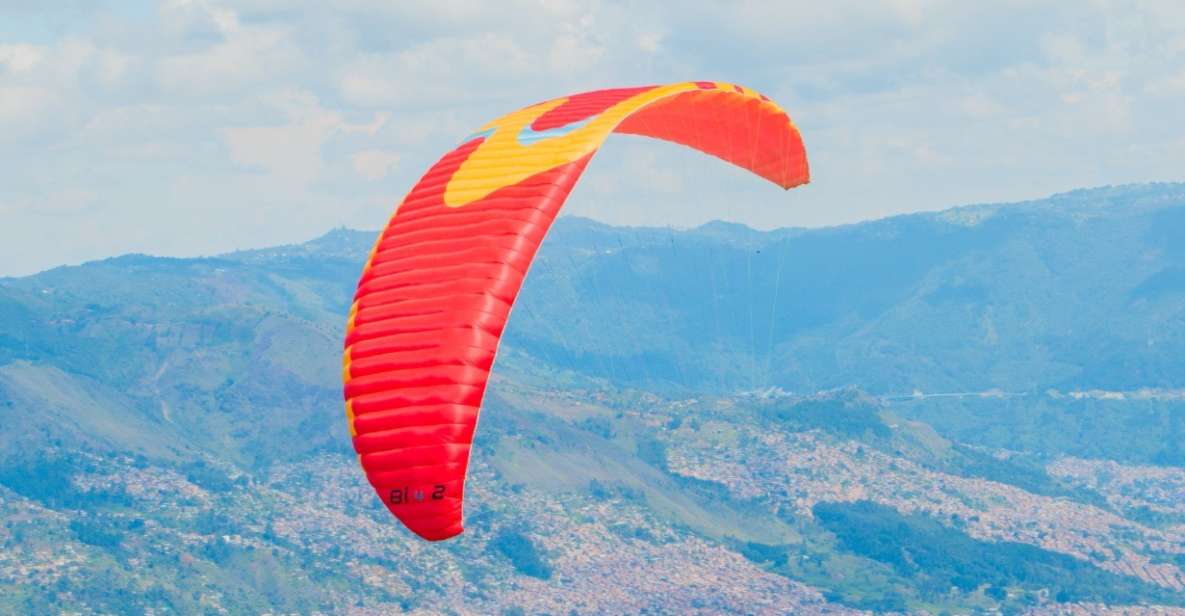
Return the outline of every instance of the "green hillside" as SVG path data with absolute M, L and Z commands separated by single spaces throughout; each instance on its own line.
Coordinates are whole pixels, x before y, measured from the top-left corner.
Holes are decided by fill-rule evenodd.
M 483 413 L 466 501 L 467 533 L 445 544 L 424 544 L 402 529 L 376 499 L 355 464 L 340 403 L 340 340 L 355 281 L 376 234 L 340 229 L 307 243 L 198 259 L 125 256 L 0 282 L 0 613 L 438 613 L 471 614 L 975 612 L 1093 613 L 1110 606 L 1185 606 L 1185 452 L 1185 185 L 1147 185 L 1080 191 L 1030 203 L 970 207 L 827 229 L 762 232 L 720 222 L 687 231 L 610 227 L 582 219 L 561 218 L 545 243 L 511 318 Z

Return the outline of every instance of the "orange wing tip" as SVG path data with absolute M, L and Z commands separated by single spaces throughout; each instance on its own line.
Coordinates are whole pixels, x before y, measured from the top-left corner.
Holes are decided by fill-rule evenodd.
M 805 185 L 809 184 L 811 182 L 811 178 L 808 176 L 798 179 L 785 182 L 779 183 L 783 189 L 788 191 L 794 188 Z

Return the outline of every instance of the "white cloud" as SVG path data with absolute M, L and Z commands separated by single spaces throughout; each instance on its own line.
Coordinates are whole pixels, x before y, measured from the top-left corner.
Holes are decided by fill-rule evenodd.
M 0 63 L 6 70 L 18 73 L 30 71 L 39 63 L 42 57 L 42 51 L 38 46 L 22 44 L 14 45 L 0 45 Z
M 393 170 L 400 160 L 399 154 L 393 151 L 374 149 L 360 151 L 354 154 L 352 159 L 356 172 L 361 176 L 369 180 L 377 180 L 384 177 Z
M 730 214 L 756 225 L 828 224 L 968 202 L 1025 198 L 1085 185 L 1180 178 L 1185 142 L 1179 107 L 1185 83 L 1185 6 L 1176 0 L 972 3 L 947 0 L 746 1 L 640 5 L 608 1 L 421 2 L 280 0 L 170 0 L 142 21 L 101 12 L 100 3 L 60 9 L 54 34 L 29 26 L 30 36 L 8 36 L 0 46 L 0 185 L 6 210 L 0 236 L 0 275 L 54 265 L 55 255 L 29 249 L 23 239 L 48 233 L 42 210 L 61 213 L 52 232 L 84 259 L 131 250 L 183 254 L 302 239 L 336 224 L 376 226 L 386 219 L 390 206 L 438 157 L 484 121 L 524 104 L 583 89 L 703 78 L 732 80 L 760 89 L 788 107 L 805 135 L 816 181 L 809 187 L 782 194 L 712 159 L 681 154 L 679 148 L 627 140 L 610 144 L 573 198 L 571 211 L 619 222 L 690 225 Z
M 517 81 L 537 67 L 537 61 L 511 37 L 488 33 L 477 37 L 464 39 L 448 38 L 436 40 L 393 53 L 363 55 L 342 69 L 339 79 L 340 92 L 347 102 L 366 107 L 385 107 L 401 105 L 455 105 L 471 103 L 475 92 L 482 91 L 488 93 L 492 87 L 500 95 L 515 87 Z
M 0 84 L 0 124 L 8 123 L 14 125 L 25 123 L 39 115 L 55 102 L 55 95 L 48 89 L 32 86 L 7 86 Z
M 40 216 L 73 216 L 86 213 L 96 207 L 96 195 L 93 191 L 77 189 L 55 190 L 28 200 L 0 202 L 0 213 L 14 215 L 19 213 Z
M 242 25 L 235 11 L 219 8 L 206 8 L 199 26 L 192 25 L 190 12 L 196 3 L 186 3 L 177 7 L 185 12 L 183 31 L 198 27 L 208 27 L 217 38 L 213 43 L 194 50 L 161 58 L 156 65 L 156 78 L 161 87 L 167 91 L 182 94 L 205 96 L 230 92 L 273 81 L 300 69 L 305 61 L 303 51 L 296 45 L 288 28 Z
M 663 34 L 656 32 L 644 32 L 637 37 L 637 45 L 638 49 L 644 52 L 652 54 L 657 52 L 661 49 L 663 42 Z
M 1006 108 L 986 93 L 973 93 L 962 98 L 960 102 L 960 106 L 969 118 L 975 120 L 998 117 L 1006 113 Z
M 1172 74 L 1150 81 L 1145 88 L 1144 93 L 1156 96 L 1179 96 L 1185 93 L 1185 69 L 1182 69 L 1179 73 Z
M 300 190 L 319 178 L 324 166 L 321 150 L 325 143 L 336 133 L 347 126 L 338 113 L 323 109 L 314 96 L 306 92 L 285 92 L 265 97 L 272 105 L 284 115 L 288 122 L 277 125 L 229 127 L 222 129 L 221 134 L 229 149 L 231 158 L 240 165 L 263 170 L 286 190 Z

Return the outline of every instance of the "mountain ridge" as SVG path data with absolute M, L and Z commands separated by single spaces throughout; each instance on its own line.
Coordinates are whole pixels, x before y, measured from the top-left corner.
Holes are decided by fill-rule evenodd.
M 1129 197 L 1143 193 L 1161 191 L 1155 195 L 1161 199 L 1185 196 L 1185 182 L 1158 181 L 1080 188 L 1054 193 L 1049 196 L 1010 202 L 986 202 L 957 205 L 938 210 L 891 215 L 885 217 L 840 224 L 809 227 L 794 226 L 759 229 L 735 221 L 712 220 L 693 227 L 663 227 L 615 225 L 576 215 L 560 215 L 556 224 L 571 225 L 586 225 L 593 228 L 659 231 L 712 231 L 718 229 L 742 229 L 760 234 L 798 233 L 841 229 L 917 216 L 946 216 L 954 220 L 960 219 L 953 214 L 972 214 L 974 220 L 984 213 L 1043 204 L 1053 206 L 1066 202 L 1082 207 L 1086 202 L 1098 209 L 1113 205 L 1106 197 Z M 96 259 L 77 264 L 55 266 L 39 272 L 17 276 L 0 276 L 0 282 L 35 277 L 57 269 L 78 267 L 128 257 L 199 261 L 224 259 L 234 261 L 248 261 L 255 255 L 267 255 L 286 249 L 317 247 L 323 254 L 333 254 L 323 249 L 326 244 L 346 240 L 344 245 L 350 257 L 358 256 L 354 247 L 366 237 L 375 238 L 379 231 L 338 226 L 317 236 L 304 241 L 204 255 L 178 256 L 167 256 L 142 253 L 129 253 Z M 1099 198 L 1096 202 L 1084 201 L 1083 197 Z M 1147 203 L 1146 207 L 1155 208 L 1157 203 Z
M 617 228 L 584 219 L 560 218 L 540 251 L 508 325 L 485 402 L 468 484 L 466 534 L 444 545 L 420 545 L 391 519 L 356 467 L 341 403 L 340 358 L 343 325 L 358 275 L 377 232 L 336 229 L 307 243 L 190 259 L 128 255 L 0 281 L 0 482 L 0 611 L 110 613 L 127 611 L 517 613 L 722 612 L 820 613 L 982 611 L 1089 613 L 1185 602 L 1185 398 L 1173 393 L 1185 388 L 1185 289 L 1175 273 L 1185 268 L 1185 184 L 1072 192 L 1030 207 L 976 206 L 818 230 L 757 231 L 722 222 L 693 229 Z M 895 553 L 860 529 L 894 530 Z M 976 559 L 943 558 L 943 550 L 974 550 Z

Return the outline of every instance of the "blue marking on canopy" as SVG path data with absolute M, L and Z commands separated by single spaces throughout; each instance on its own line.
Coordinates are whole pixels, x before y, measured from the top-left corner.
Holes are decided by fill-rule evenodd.
M 595 115 L 588 118 L 567 124 L 563 126 L 552 128 L 541 131 L 536 131 L 528 124 L 522 128 L 517 136 L 517 140 L 521 145 L 528 146 L 542 140 L 563 136 L 568 134 L 585 126 L 597 116 Z

